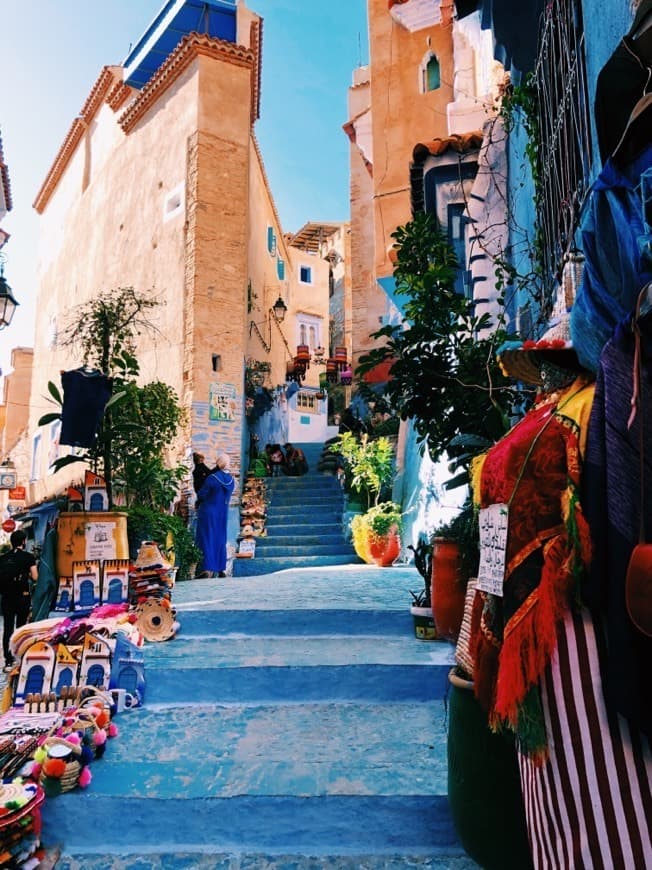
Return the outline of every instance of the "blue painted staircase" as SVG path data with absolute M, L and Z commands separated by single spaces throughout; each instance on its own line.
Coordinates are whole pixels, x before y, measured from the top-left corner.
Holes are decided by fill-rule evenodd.
M 240 577 L 272 573 L 293 567 L 322 567 L 360 562 L 352 545 L 346 540 L 343 525 L 344 496 L 341 488 L 334 476 L 317 471 L 317 465 L 323 448 L 322 444 L 300 444 L 309 465 L 308 473 L 300 477 L 283 476 L 268 479 L 268 502 L 266 536 L 256 538 L 256 554 L 254 559 L 234 559 L 233 576 Z
M 76 791 L 48 800 L 44 808 L 44 842 L 62 845 L 57 870 L 220 868 L 231 870 L 371 870 L 420 867 L 435 870 L 466 870 L 475 866 L 457 844 L 446 797 L 446 719 L 444 693 L 453 650 L 448 643 L 416 641 L 409 611 L 409 592 L 422 582 L 413 567 L 378 568 L 354 565 L 285 571 L 275 576 L 192 581 L 177 584 L 174 595 L 182 630 L 172 642 L 146 645 L 146 707 L 119 715 L 120 736 L 109 743 L 105 757 L 92 763 L 93 780 L 88 791 Z

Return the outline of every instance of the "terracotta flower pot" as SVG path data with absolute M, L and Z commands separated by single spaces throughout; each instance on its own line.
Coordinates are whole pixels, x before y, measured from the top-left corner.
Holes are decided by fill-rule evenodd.
M 436 537 L 432 540 L 433 546 L 431 580 L 431 599 L 435 624 L 438 636 L 453 641 L 457 640 L 463 619 L 466 583 L 461 574 L 459 546 L 456 542 L 446 538 Z
M 390 529 L 386 535 L 380 536 L 370 532 L 368 549 L 373 563 L 381 567 L 386 567 L 391 566 L 400 554 L 401 546 L 400 534 L 394 529 Z

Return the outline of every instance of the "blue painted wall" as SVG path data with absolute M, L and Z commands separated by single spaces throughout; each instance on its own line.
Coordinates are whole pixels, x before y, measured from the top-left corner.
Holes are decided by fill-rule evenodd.
M 593 111 L 597 78 L 600 71 L 618 44 L 623 35 L 629 30 L 633 17 L 629 4 L 626 0 L 583 0 L 583 14 L 585 38 L 585 52 L 589 98 L 591 108 L 593 177 L 597 175 L 601 169 Z M 525 154 L 526 138 L 522 127 L 517 123 L 508 140 L 508 193 L 512 216 L 509 239 L 513 264 L 520 274 L 526 275 L 531 269 L 527 252 L 526 237 L 533 241 L 535 217 L 533 180 Z M 507 294 L 509 324 L 514 324 L 517 310 L 530 300 L 533 318 L 536 319 L 537 312 L 526 287 Z

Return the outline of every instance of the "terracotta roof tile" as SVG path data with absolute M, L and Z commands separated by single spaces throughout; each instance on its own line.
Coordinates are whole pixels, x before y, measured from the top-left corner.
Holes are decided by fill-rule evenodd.
M 222 59 L 239 66 L 254 67 L 255 59 L 253 50 L 227 41 L 192 32 L 184 37 L 162 65 L 142 89 L 138 96 L 121 117 L 119 123 L 125 133 L 129 133 L 148 110 L 174 82 L 197 56 L 203 56 Z
M 0 182 L 2 184 L 7 211 L 12 209 L 12 202 L 11 189 L 8 168 L 4 161 L 2 142 L 2 139 L 0 135 Z
M 124 104 L 131 95 L 136 93 L 135 89 L 128 86 L 122 81 L 116 81 L 115 83 L 106 96 L 106 102 L 114 112 L 117 112 Z
M 415 146 L 413 150 L 413 160 L 416 162 L 423 162 L 428 155 L 436 156 L 440 156 L 449 150 L 453 150 L 462 153 L 479 149 L 482 144 L 483 139 L 483 135 L 481 131 L 473 131 L 473 132 L 462 134 L 456 134 L 446 137 L 440 137 L 424 143 L 420 143 Z
M 254 55 L 254 67 L 251 121 L 252 124 L 260 118 L 261 85 L 262 73 L 262 50 L 263 28 L 263 19 L 259 18 L 255 20 L 252 20 L 250 30 L 250 45 Z

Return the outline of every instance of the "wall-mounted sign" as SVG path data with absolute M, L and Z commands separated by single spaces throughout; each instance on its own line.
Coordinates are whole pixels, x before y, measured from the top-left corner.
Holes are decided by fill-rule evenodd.
M 17 484 L 17 472 L 12 466 L 0 466 L 0 489 L 14 489 Z
M 231 422 L 235 421 L 237 405 L 236 404 L 236 389 L 234 385 L 222 383 L 212 382 L 209 388 L 209 422 Z
M 24 501 L 26 497 L 26 488 L 23 486 L 17 486 L 10 490 L 9 489 L 8 498 L 11 500 L 20 501 Z
M 10 518 L 2 521 L 2 528 L 4 532 L 9 533 L 13 532 L 16 528 L 16 523 L 14 519 Z

